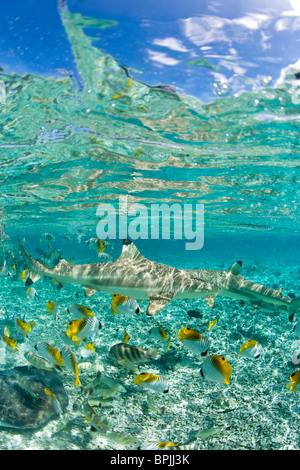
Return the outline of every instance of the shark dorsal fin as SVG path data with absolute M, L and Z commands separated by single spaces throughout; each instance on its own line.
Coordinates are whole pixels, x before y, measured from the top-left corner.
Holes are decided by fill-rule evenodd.
M 68 270 L 71 266 L 71 264 L 64 259 L 62 259 L 64 258 L 60 259 L 58 263 L 53 269 L 58 271 L 63 270 Z
M 134 244 L 133 242 L 128 239 L 124 239 L 123 242 L 122 252 L 119 258 L 120 260 L 125 259 L 144 259 L 143 255 L 142 255 Z
M 227 272 L 231 272 L 232 274 L 237 275 L 241 274 L 242 268 L 242 263 L 243 262 L 239 261 L 235 263 L 227 270 Z

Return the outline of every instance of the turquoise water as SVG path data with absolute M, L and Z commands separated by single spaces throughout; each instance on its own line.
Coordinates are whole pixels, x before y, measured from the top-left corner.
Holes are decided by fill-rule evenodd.
M 91 362 L 93 369 L 79 370 L 83 386 L 95 378 L 97 370 L 122 384 L 127 392 L 115 394 L 105 407 L 94 406 L 101 418 L 109 420 L 111 431 L 127 433 L 135 440 L 123 444 L 100 433 L 91 432 L 81 408 L 84 397 L 82 389 L 74 386 L 74 374 L 65 370 L 58 372 L 70 399 L 63 426 L 57 418 L 33 432 L 0 428 L 1 449 L 134 449 L 150 441 L 174 441 L 180 449 L 299 449 L 299 394 L 286 389 L 290 374 L 300 368 L 291 359 L 300 346 L 292 328 L 299 315 L 290 323 L 287 314 L 276 315 L 254 310 L 253 305 L 219 297 L 213 310 L 202 300 L 173 300 L 154 317 L 146 317 L 147 302 L 140 304 L 144 311 L 138 314 L 112 314 L 110 308 L 111 296 L 100 293 L 86 299 L 82 287 L 73 284 L 60 289 L 49 279 L 40 279 L 34 286 L 39 297 L 29 298 L 20 274 L 26 267 L 18 250 L 18 234 L 29 252 L 37 259 L 44 250 L 45 265 L 51 263 L 60 256 L 76 264 L 115 259 L 121 253 L 121 241 L 117 240 L 99 256 L 84 242 L 96 236 L 98 205 L 109 202 L 118 210 L 119 196 L 126 196 L 129 204 L 138 202 L 149 209 L 153 203 L 204 204 L 204 247 L 197 251 L 186 250 L 184 240 L 160 240 L 137 240 L 136 245 L 146 258 L 181 268 L 226 269 L 238 260 L 242 260 L 244 277 L 273 288 L 282 288 L 284 295 L 300 295 L 299 282 L 299 83 L 290 75 L 279 87 L 262 87 L 256 91 L 221 97 L 205 104 L 191 96 L 180 95 L 168 87 L 154 87 L 133 78 L 120 63 L 93 46 L 82 27 L 109 28 L 114 22 L 89 19 L 63 11 L 62 20 L 76 60 L 80 78 L 45 78 L 29 74 L 22 76 L 0 72 L 6 96 L 0 105 L 1 190 L 1 266 L 7 266 L 12 276 L 6 276 L 4 268 L 0 273 L 2 318 L 16 316 L 37 323 L 17 352 L 2 347 L 1 370 L 28 363 L 23 355 L 42 339 L 60 349 L 65 344 L 62 335 L 72 319 L 65 309 L 77 302 L 93 309 L 103 326 L 94 339 L 95 352 L 88 360 L 81 357 L 82 346 L 70 346 L 78 362 Z M 132 382 L 135 374 L 111 362 L 108 353 L 111 346 L 122 340 L 123 330 L 128 331 L 130 344 L 147 348 L 159 346 L 160 359 L 144 365 L 140 369 L 164 376 L 170 383 L 170 392 L 162 396 L 140 388 Z M 230 385 L 223 386 L 206 381 L 199 374 L 202 358 L 191 354 L 177 338 L 178 331 L 183 325 L 198 330 L 211 341 L 210 353 L 224 355 L 232 366 Z M 262 344 L 262 354 L 256 361 L 239 355 L 240 346 L 251 338 Z M 161 327 L 171 336 L 170 348 L 165 353 L 161 344 L 148 334 L 153 325 Z M 48 300 L 55 301 L 59 309 L 58 319 L 47 311 Z M 205 429 L 222 431 L 208 436 L 194 434 Z M 192 309 L 200 310 L 200 319 L 186 315 Z M 43 238 L 43 233 L 52 233 L 53 241 L 49 244 Z M 218 322 L 208 331 L 209 322 L 215 318 Z M 149 406 L 149 397 L 153 398 L 155 405 Z

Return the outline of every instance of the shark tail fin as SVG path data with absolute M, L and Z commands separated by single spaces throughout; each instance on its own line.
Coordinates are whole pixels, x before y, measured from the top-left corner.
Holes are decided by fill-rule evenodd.
M 21 253 L 27 266 L 29 271 L 29 275 L 25 283 L 26 287 L 34 283 L 41 278 L 41 274 L 40 273 L 41 269 L 39 268 L 43 268 L 43 265 L 37 261 L 26 251 L 21 243 L 20 238 L 19 241 L 19 245 Z
M 294 316 L 295 312 L 300 308 L 300 297 L 295 297 L 297 298 L 292 299 L 289 305 L 289 319 L 292 323 Z

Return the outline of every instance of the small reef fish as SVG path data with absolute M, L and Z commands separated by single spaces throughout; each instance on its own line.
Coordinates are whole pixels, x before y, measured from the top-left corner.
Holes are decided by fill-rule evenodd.
M 126 343 L 117 343 L 110 349 L 109 353 L 110 357 L 120 365 L 132 370 L 136 370 L 136 365 L 152 360 L 157 358 L 158 350 L 160 348 L 152 348 L 146 351 L 142 348 L 130 345 Z
M 208 326 L 208 330 L 209 330 L 217 323 L 217 319 L 215 319 L 211 321 Z
M 178 335 L 179 340 L 192 352 L 195 354 L 199 354 L 203 356 L 207 354 L 210 344 L 209 340 L 207 339 L 201 334 L 197 331 L 186 327 L 184 327 L 179 330 Z
M 103 370 L 103 366 L 94 362 L 92 363 L 93 362 L 84 361 L 86 362 L 82 362 L 78 363 L 78 369 L 84 371 L 88 371 L 91 373 L 98 373 L 98 372 Z
M 239 353 L 243 356 L 251 358 L 257 358 L 260 356 L 262 348 L 261 344 L 255 340 L 249 340 L 241 346 Z
M 105 242 L 97 238 L 91 238 L 85 242 L 89 247 L 98 253 L 102 253 L 105 249 L 108 244 Z
M 112 311 L 114 315 L 118 313 L 131 314 L 136 313 L 140 313 L 141 311 L 140 307 L 138 303 L 135 299 L 126 296 L 115 294 L 114 294 L 112 299 L 111 308 Z
M 80 304 L 73 304 L 67 308 L 67 312 L 71 314 L 72 315 L 74 319 L 80 319 L 86 317 L 86 318 L 93 317 L 94 315 L 94 311 L 88 307 L 84 306 Z
M 3 328 L 3 336 L 10 337 L 10 328 L 13 326 L 11 325 L 5 325 Z
M 2 267 L 0 267 L 0 276 L 12 276 L 11 270 L 9 269 L 7 265 L 6 261 L 5 259 Z M 11 268 L 15 273 L 16 269 L 15 266 L 11 266 L 13 267 Z
M 61 354 L 63 359 L 68 369 L 74 372 L 76 379 L 74 384 L 77 386 L 81 385 L 79 378 L 79 371 L 77 363 L 75 357 L 71 351 L 65 346 L 62 347 Z
M 18 351 L 18 346 L 16 341 L 8 336 L 1 336 L 2 341 L 4 342 L 6 346 L 7 346 L 15 351 Z
M 100 380 L 102 382 L 110 388 L 115 391 L 119 393 L 123 393 L 127 391 L 126 390 L 125 387 L 121 384 L 115 381 L 115 380 L 105 376 L 101 375 Z
M 27 299 L 34 299 L 35 297 L 39 297 L 37 292 L 34 287 L 29 287 L 26 292 L 26 295 Z
M 115 331 L 117 331 L 117 337 L 121 339 L 122 337 L 122 342 L 125 343 L 127 343 L 129 341 L 130 337 L 127 331 L 123 328 L 119 328 Z
M 6 260 L 4 260 L 3 267 L 0 267 L 0 276 L 11 276 L 14 274 L 12 273 L 16 274 L 16 267 L 14 265 L 10 267 L 12 268 L 10 270 L 7 265 Z M 12 272 L 13 270 L 13 273 Z
M 52 363 L 58 366 L 64 366 L 65 364 L 61 354 L 56 348 L 43 341 L 39 341 L 35 346 L 35 348 L 40 355 Z
M 86 421 L 87 421 L 91 424 L 92 428 L 92 430 L 96 430 L 102 434 L 106 433 L 108 429 L 108 423 L 103 420 L 103 422 L 90 404 L 89 403 L 85 403 L 82 408 Z
M 61 416 L 63 415 L 63 411 L 61 405 L 59 401 L 53 392 L 48 388 L 44 388 L 44 392 L 49 396 L 52 401 L 53 404 L 56 412 L 59 416 Z
M 95 397 L 90 397 L 89 395 L 88 400 L 88 402 L 91 406 L 104 407 L 112 405 L 113 401 L 114 401 L 112 397 L 106 397 L 104 398 L 99 396 Z
M 113 396 L 118 393 L 123 393 L 127 391 L 121 384 L 110 378 L 102 375 L 98 373 L 96 378 L 90 383 L 83 387 L 86 390 L 90 390 L 89 400 L 89 404 L 92 398 L 94 400 L 100 397 L 100 400 L 104 400 Z M 107 388 L 100 388 L 103 383 Z
M 300 371 L 297 371 L 293 373 L 289 377 L 292 383 L 288 383 L 287 386 L 288 389 L 292 391 L 300 391 Z
M 106 435 L 107 438 L 110 439 L 116 443 L 120 445 L 122 445 L 126 447 L 131 447 L 136 446 L 140 443 L 137 439 L 130 435 L 122 432 L 114 431 L 109 431 Z
M 53 249 L 51 252 L 51 258 L 56 259 L 57 262 L 60 258 L 61 260 L 61 254 L 60 250 L 56 249 L 58 250 Z
M 197 318 L 201 318 L 203 316 L 201 312 L 197 310 L 189 310 L 188 312 L 187 310 L 187 315 L 191 316 L 189 317 Z
M 23 320 L 19 318 L 15 318 L 15 325 L 18 332 L 25 336 L 26 336 L 30 333 L 31 329 L 35 326 L 35 321 L 28 322 L 28 323 Z
M 224 426 L 222 427 L 212 427 L 200 430 L 194 433 L 194 436 L 201 439 L 210 437 L 214 435 L 219 434 L 225 430 L 229 430 L 230 428 L 230 426 Z
M 77 345 L 77 346 L 81 343 L 81 339 L 77 340 L 75 335 L 73 335 L 71 331 L 68 330 L 66 331 L 61 332 L 60 336 L 64 343 L 72 346 Z
M 83 359 L 85 359 L 89 357 L 93 354 L 95 353 L 95 346 L 93 342 L 91 342 L 87 344 L 81 349 L 80 354 Z
M 42 243 L 44 242 L 48 244 L 48 246 L 51 246 L 54 241 L 55 241 L 55 237 L 50 233 L 46 233 L 42 234 L 40 241 Z
M 101 381 L 101 372 L 98 372 L 96 378 L 92 380 L 92 381 L 87 384 L 81 387 L 85 390 L 89 390 L 93 389 L 98 386 L 100 385 Z
M 150 393 L 147 398 L 147 405 L 149 409 L 153 411 L 158 412 L 162 415 L 164 414 L 165 408 L 164 406 L 161 407 L 157 406 L 153 399 L 153 397 Z
M 29 351 L 24 354 L 24 355 L 30 366 L 32 366 L 38 369 L 47 370 L 47 371 L 51 371 L 54 369 L 55 365 L 44 358 L 40 356 L 36 355 Z
M 94 337 L 96 333 L 102 326 L 99 320 L 94 316 L 93 317 L 74 320 L 68 323 L 68 327 L 72 334 L 72 340 L 83 339 L 87 337 Z M 68 333 L 66 334 L 70 337 Z
M 167 449 L 171 447 L 175 447 L 179 445 L 178 443 L 170 442 L 149 442 L 147 443 L 143 443 L 139 448 L 139 450 L 160 450 Z
M 20 278 L 25 284 L 29 276 L 29 271 L 30 270 L 26 269 L 20 273 Z
M 158 375 L 150 373 L 141 373 L 135 377 L 133 381 L 134 383 L 142 386 L 156 392 L 166 393 L 169 392 L 169 387 L 170 389 L 169 383 L 162 377 Z
M 39 394 L 38 394 L 32 390 L 32 388 L 30 384 L 30 380 L 19 374 L 15 371 L 13 373 L 17 381 L 19 386 L 28 393 L 31 397 L 35 398 L 39 398 Z
M 94 400 L 99 398 L 100 400 L 104 399 L 105 400 L 117 394 L 117 391 L 113 390 L 112 389 L 108 387 L 104 388 L 100 388 L 98 387 L 90 391 L 89 400 L 89 404 L 90 402 L 90 397 L 93 401 Z
M 300 339 L 300 320 L 298 320 L 296 324 L 294 326 L 294 332 L 297 338 Z
M 222 384 L 230 384 L 230 378 L 232 373 L 232 369 L 230 365 L 224 356 L 218 355 L 210 355 L 205 358 L 202 364 L 200 371 L 201 375 L 205 378 L 212 381 Z
M 125 331 L 123 337 L 123 341 L 121 342 L 126 343 L 129 341 L 130 337 L 128 333 L 126 332 L 128 331 Z
M 57 304 L 53 301 L 48 301 L 47 304 L 47 309 L 50 314 L 54 316 L 56 321 L 58 320 L 58 308 Z
M 163 346 L 164 352 L 167 352 L 168 349 L 170 344 L 171 338 L 172 337 L 168 336 L 166 332 L 162 329 L 158 327 L 154 327 L 149 331 L 149 335 L 150 334 L 157 339 L 163 341 Z

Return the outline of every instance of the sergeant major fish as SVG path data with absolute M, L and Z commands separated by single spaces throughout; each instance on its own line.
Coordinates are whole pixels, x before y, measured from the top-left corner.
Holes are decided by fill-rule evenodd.
M 136 365 L 143 363 L 148 362 L 152 359 L 157 359 L 158 349 L 160 348 L 152 348 L 146 351 L 142 348 L 130 345 L 126 343 L 117 343 L 110 349 L 109 353 L 110 357 L 120 365 L 132 370 L 136 370 Z
M 32 366 L 38 369 L 40 369 L 50 371 L 54 369 L 55 365 L 44 358 L 33 353 L 29 351 L 24 354 L 24 355 L 30 366 Z
M 91 425 L 93 430 L 96 430 L 102 434 L 104 434 L 108 431 L 109 427 L 107 421 L 101 419 L 95 411 L 93 407 L 87 403 L 85 403 L 82 408 L 85 416 L 86 421 L 88 421 Z
M 108 431 L 105 437 L 111 440 L 120 445 L 131 448 L 136 447 L 139 443 L 138 439 L 126 433 L 117 431 Z

